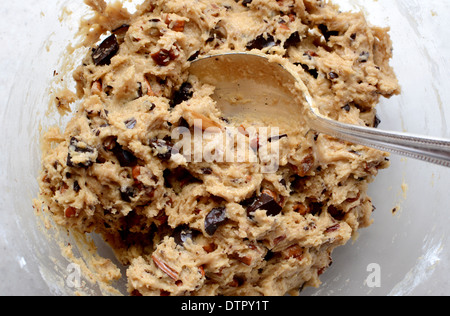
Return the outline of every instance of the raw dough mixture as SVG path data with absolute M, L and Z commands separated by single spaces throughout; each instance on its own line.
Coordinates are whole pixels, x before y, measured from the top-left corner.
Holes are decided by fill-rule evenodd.
M 118 3 L 108 4 L 101 0 L 85 0 L 96 11 L 90 18 L 82 21 L 81 32 L 85 35 L 83 45 L 90 48 L 82 63 L 73 73 L 77 86 L 76 96 L 68 92 L 58 97 L 58 106 L 68 109 L 72 102 L 79 99 L 79 106 L 64 131 L 54 127 L 45 134 L 39 198 L 56 223 L 72 231 L 101 234 L 125 267 L 129 293 L 133 295 L 274 295 L 295 294 L 306 286 L 320 286 L 319 276 L 332 264 L 332 251 L 356 236 L 357 230 L 370 225 L 373 206 L 366 190 L 379 171 L 389 166 L 388 154 L 376 150 L 343 142 L 315 132 L 300 118 L 297 126 L 280 126 L 280 135 L 269 135 L 268 141 L 247 132 L 254 123 L 250 120 L 237 123 L 224 115 L 213 100 L 214 87 L 201 83 L 188 72 L 190 62 L 202 56 L 230 51 L 255 51 L 284 58 L 295 66 L 322 113 L 334 119 L 349 123 L 377 127 L 379 123 L 375 108 L 380 96 L 388 97 L 400 93 L 398 83 L 389 62 L 393 52 L 387 29 L 371 26 L 362 13 L 341 12 L 331 2 L 319 0 L 147 0 L 132 15 Z M 256 162 L 189 161 L 187 153 L 174 150 L 173 130 L 181 126 L 195 134 L 199 120 L 207 127 L 216 127 L 222 131 L 237 130 L 245 137 L 250 150 L 247 154 L 257 156 Z M 259 149 L 277 142 L 280 152 L 279 169 L 273 173 L 261 172 L 265 157 L 257 155 Z

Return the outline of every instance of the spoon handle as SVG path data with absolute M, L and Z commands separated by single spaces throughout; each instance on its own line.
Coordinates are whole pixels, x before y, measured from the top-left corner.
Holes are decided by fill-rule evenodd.
M 450 168 L 450 140 L 420 136 L 402 133 L 383 131 L 378 129 L 346 124 L 322 117 L 313 112 L 310 123 L 312 128 L 317 131 L 349 142 L 358 144 L 388 152 L 436 164 Z

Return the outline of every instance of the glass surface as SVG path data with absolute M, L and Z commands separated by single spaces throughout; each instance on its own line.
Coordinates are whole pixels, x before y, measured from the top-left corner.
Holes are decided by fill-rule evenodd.
M 12 88 L 0 110 L 0 120 L 4 137 L 0 145 L 1 207 L 0 237 L 1 271 L 5 278 L 0 286 L 0 294 L 72 295 L 75 289 L 70 286 L 70 263 L 62 257 L 57 243 L 47 238 L 33 212 L 32 201 L 38 191 L 37 179 L 39 168 L 40 153 L 39 144 L 40 130 L 56 124 L 63 124 L 68 121 L 48 112 L 50 82 L 54 81 L 53 71 L 60 69 L 61 54 L 73 38 L 79 18 L 87 11 L 81 0 L 39 2 L 39 12 L 23 10 L 25 25 L 20 30 L 27 30 L 26 42 L 16 45 L 15 54 L 22 64 L 13 76 Z M 322 277 L 323 285 L 318 289 L 307 288 L 301 295 L 438 295 L 450 293 L 448 275 L 450 271 L 449 208 L 450 169 L 418 161 L 392 156 L 392 168 L 381 172 L 370 188 L 370 194 L 377 209 L 373 215 L 374 225 L 361 231 L 358 239 L 335 251 L 332 266 Z M 450 107 L 450 80 L 448 74 L 450 67 L 450 46 L 446 40 L 450 38 L 450 2 L 445 0 L 424 1 L 412 0 L 398 0 L 358 1 L 343 0 L 334 2 L 341 4 L 343 10 L 363 10 L 372 24 L 391 27 L 391 35 L 394 45 L 393 65 L 402 87 L 402 95 L 381 101 L 378 112 L 382 122 L 379 128 L 438 137 L 450 138 Z M 101 294 L 99 287 L 86 283 L 85 287 L 92 294 Z M 109 249 L 101 247 L 102 254 L 110 255 Z M 125 282 L 118 284 L 123 291 Z

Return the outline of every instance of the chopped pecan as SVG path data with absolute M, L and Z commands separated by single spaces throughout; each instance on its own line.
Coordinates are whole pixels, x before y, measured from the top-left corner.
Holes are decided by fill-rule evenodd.
M 297 175 L 301 177 L 305 177 L 312 169 L 315 163 L 315 159 L 313 155 L 314 154 L 308 154 L 302 161 L 298 166 L 293 166 L 293 168 Z
M 335 224 L 337 225 L 334 225 L 330 227 L 325 230 L 325 233 L 328 233 L 336 231 L 340 229 L 340 224 Z
M 206 251 L 204 252 L 211 253 L 217 249 L 217 245 L 213 243 L 210 243 L 210 244 L 203 246 L 203 249 Z
M 301 203 L 294 206 L 294 211 L 298 213 L 303 216 L 309 213 L 310 211 L 309 207 L 305 206 L 305 205 Z
M 203 130 L 203 131 L 207 130 L 211 132 L 219 132 L 223 130 L 223 126 L 213 121 L 209 118 L 204 115 L 194 111 L 190 110 L 186 110 L 191 116 L 193 118 L 194 122 L 194 127 Z
M 274 239 L 273 243 L 275 246 L 279 244 L 283 241 L 287 239 L 287 236 L 285 235 L 278 237 Z
M 72 218 L 76 216 L 77 215 L 77 211 L 76 209 L 72 207 L 68 207 L 65 211 L 65 217 L 68 218 Z
M 203 266 L 200 266 L 199 269 L 199 273 L 203 276 L 201 277 L 205 277 L 206 274 Z
M 179 273 L 175 270 L 172 268 L 160 258 L 156 255 L 153 255 L 152 258 L 157 267 L 163 271 L 165 273 L 172 279 L 175 281 L 178 281 L 179 279 Z
M 304 251 L 303 248 L 298 245 L 293 245 L 282 252 L 285 259 L 293 258 L 295 259 L 302 260 Z
M 140 181 L 138 179 L 139 175 L 140 177 L 141 171 L 141 167 L 136 165 L 136 166 L 133 167 L 132 171 L 132 175 L 134 180 L 136 184 L 140 183 Z
M 179 56 L 174 49 L 169 50 L 163 49 L 162 49 L 157 52 L 151 55 L 152 58 L 155 62 L 157 64 L 160 66 L 167 66 L 170 62 L 174 60 Z
M 145 77 L 144 80 L 144 84 L 147 92 L 145 93 L 149 96 L 156 96 L 155 92 L 153 90 L 149 81 L 147 77 Z
M 92 83 L 91 92 L 94 95 L 99 95 L 103 92 L 102 83 L 100 79 Z
M 249 256 L 241 256 L 237 253 L 232 253 L 234 254 L 230 255 L 230 258 L 237 260 L 244 264 L 248 266 L 250 266 L 252 262 L 252 258 Z
M 179 20 L 173 21 L 168 14 L 165 19 L 165 22 L 168 27 L 174 31 L 179 32 L 183 32 L 185 27 L 185 23 L 187 23 L 183 20 Z

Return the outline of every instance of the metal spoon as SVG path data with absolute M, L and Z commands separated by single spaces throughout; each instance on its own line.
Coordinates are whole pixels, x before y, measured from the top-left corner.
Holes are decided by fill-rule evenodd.
M 403 133 L 385 131 L 377 129 L 338 122 L 322 115 L 316 106 L 307 88 L 294 69 L 280 58 L 251 53 L 228 53 L 200 58 L 191 63 L 190 73 L 198 78 L 201 82 L 216 86 L 216 93 L 214 97 L 222 111 L 229 115 L 237 117 L 258 117 L 259 113 L 263 113 L 272 120 L 278 120 L 285 124 L 295 124 L 296 120 L 302 113 L 307 116 L 306 121 L 310 128 L 318 132 L 352 143 L 358 144 L 388 152 L 440 165 L 450 167 L 450 140 L 415 135 Z M 276 103 L 294 103 L 287 111 Z M 258 90 L 264 95 L 257 100 L 251 96 Z M 239 99 L 247 100 L 245 104 L 240 104 L 237 108 L 234 104 L 239 103 Z M 234 94 L 237 98 L 232 102 L 226 98 Z

